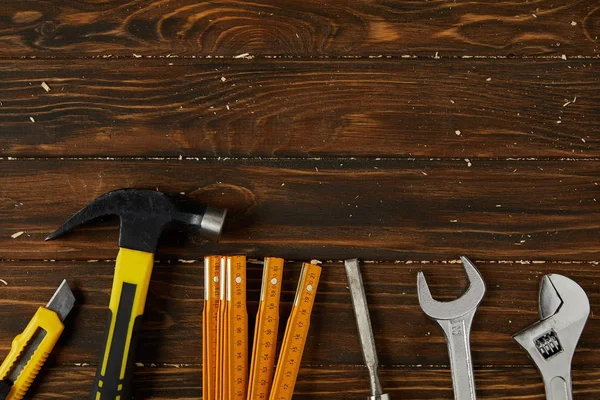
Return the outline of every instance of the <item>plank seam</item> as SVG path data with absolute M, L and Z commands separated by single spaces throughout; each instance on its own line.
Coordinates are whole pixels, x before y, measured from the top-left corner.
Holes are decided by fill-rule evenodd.
M 443 162 L 454 161 L 464 163 L 466 159 L 472 161 L 499 161 L 503 162 L 507 161 L 548 162 L 571 162 L 590 161 L 595 162 L 600 161 L 600 157 L 583 157 L 579 158 L 575 157 L 474 157 L 470 156 L 458 157 L 352 157 L 337 157 L 333 156 L 311 157 L 204 157 L 185 156 L 181 155 L 176 157 L 175 156 L 155 157 L 150 156 L 146 157 L 128 156 L 96 156 L 74 157 L 38 157 L 16 156 L 4 156 L 0 157 L 0 161 L 194 161 L 198 162 L 203 161 L 213 162 L 260 161 L 368 161 L 402 161 L 409 162 L 418 161 Z
M 515 60 L 600 60 L 600 55 L 570 55 L 564 54 L 558 55 L 535 55 L 523 56 L 501 55 L 452 55 L 444 56 L 436 52 L 431 55 L 404 54 L 400 55 L 386 55 L 382 54 L 368 55 L 351 55 L 331 56 L 327 55 L 315 56 L 269 55 L 255 55 L 247 53 L 234 56 L 218 56 L 208 55 L 204 56 L 192 55 L 191 56 L 170 54 L 166 55 L 145 55 L 141 54 L 123 55 L 104 54 L 81 57 L 73 56 L 62 57 L 50 56 L 0 56 L 0 61 L 23 60 L 94 60 L 102 59 L 145 60 L 158 60 L 162 59 L 169 60 L 175 59 L 190 60 L 231 60 L 235 62 L 246 62 L 252 60 L 287 60 L 304 61 L 327 60 L 339 61 L 348 60 L 372 60 L 376 59 L 397 60 L 402 60 L 407 59 L 414 60 L 418 59 L 425 60 L 468 60 L 472 59 L 489 60 L 502 60 L 506 59 Z
M 449 369 L 451 365 L 447 364 L 380 364 L 378 368 L 382 369 L 392 370 L 425 369 Z M 136 368 L 174 368 L 178 369 L 191 368 L 201 368 L 203 364 L 197 363 L 136 363 Z M 367 368 L 362 364 L 302 364 L 301 367 L 306 368 L 347 370 L 351 369 L 362 370 Z M 503 365 L 494 365 L 488 364 L 476 365 L 475 363 L 474 368 L 481 370 L 510 369 L 534 369 L 535 365 L 521 365 L 517 364 Z M 98 365 L 91 363 L 76 363 L 72 364 L 60 364 L 60 366 L 69 367 L 89 367 L 96 368 Z M 588 365 L 579 367 L 575 366 L 574 370 L 596 369 L 600 365 Z
M 584 265 L 596 266 L 600 265 L 600 261 L 580 260 L 483 260 L 473 259 L 473 263 L 480 263 L 506 265 Z M 99 263 L 115 263 L 116 259 L 45 259 L 41 260 L 31 259 L 0 259 L 0 263 L 72 263 L 76 262 Z M 460 259 L 449 259 L 445 260 L 360 260 L 365 264 L 403 264 L 408 265 L 415 264 L 419 265 L 436 264 L 461 264 Z M 154 264 L 168 264 L 172 265 L 183 264 L 202 264 L 205 262 L 200 259 L 162 259 L 155 259 Z M 315 260 L 316 262 L 330 264 L 343 264 L 345 260 Z M 262 265 L 264 262 L 260 259 L 247 258 L 247 263 L 251 264 Z M 298 263 L 305 262 L 308 260 L 294 259 L 286 259 L 285 263 Z

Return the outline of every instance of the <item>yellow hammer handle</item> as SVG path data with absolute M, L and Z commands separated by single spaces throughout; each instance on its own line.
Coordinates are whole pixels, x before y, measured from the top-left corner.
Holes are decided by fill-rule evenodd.
M 21 400 L 24 396 L 55 345 L 64 329 L 64 326 L 57 313 L 44 307 L 40 307 L 23 332 L 15 337 L 12 343 L 10 352 L 0 367 L 0 379 L 5 379 L 12 369 L 13 365 L 16 363 L 28 344 L 36 333 L 44 335 L 43 339 L 29 360 L 16 381 L 5 400 Z
M 88 400 L 127 400 L 131 397 L 130 392 L 130 384 L 133 371 L 134 359 L 133 355 L 140 329 L 154 261 L 154 254 L 125 248 L 120 248 L 117 259 L 109 307 L 109 312 L 105 335 L 105 341 L 102 351 L 101 362 L 98 366 L 96 377 Z

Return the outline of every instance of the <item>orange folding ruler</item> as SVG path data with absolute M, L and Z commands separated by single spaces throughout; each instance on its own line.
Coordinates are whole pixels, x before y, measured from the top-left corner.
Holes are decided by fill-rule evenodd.
M 223 400 L 246 400 L 248 373 L 248 318 L 246 304 L 246 256 L 232 256 L 227 258 L 226 276 L 227 280 L 226 296 L 227 310 L 226 314 L 227 318 L 227 343 L 225 354 L 227 358 L 225 365 L 226 370 L 223 376 L 227 378 L 223 383 Z
M 218 352 L 218 330 L 220 299 L 220 275 L 221 261 L 222 257 L 218 256 L 207 256 L 204 261 L 204 275 L 205 295 L 203 315 L 203 399 L 211 400 L 215 400 L 215 396 Z
M 282 283 L 284 260 L 280 258 L 266 257 L 264 263 L 261 293 L 255 328 L 247 400 L 260 400 L 269 398 L 273 376 L 279 323 L 279 308 Z
M 310 318 L 322 269 L 317 265 L 304 263 L 303 266 L 291 314 L 288 320 L 280 354 L 269 398 L 271 400 L 291 400 L 293 395 L 296 381 L 304 348 L 308 334 L 310 323 Z M 247 400 L 255 400 L 251 398 Z

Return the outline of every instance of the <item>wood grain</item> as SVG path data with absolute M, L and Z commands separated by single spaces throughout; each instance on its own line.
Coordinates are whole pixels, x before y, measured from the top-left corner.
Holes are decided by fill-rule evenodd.
M 364 400 L 368 394 L 368 378 L 365 370 L 310 367 L 301 368 L 294 398 L 310 400 L 317 398 L 327 400 L 332 399 Z M 136 399 L 173 400 L 195 400 L 201 397 L 201 370 L 197 367 L 170 368 L 166 367 L 137 368 L 134 375 L 133 392 Z M 381 377 L 384 388 L 392 398 L 418 400 L 437 400 L 453 398 L 450 374 L 448 370 L 419 368 L 414 370 L 402 369 L 385 369 L 381 371 Z M 521 399 L 542 400 L 546 399 L 542 382 L 536 370 L 529 368 L 511 368 L 505 369 L 490 368 L 475 370 L 478 399 Z M 76 399 L 85 398 L 88 394 L 94 371 L 91 367 L 54 367 L 43 371 L 38 381 L 25 399 Z M 574 397 L 580 400 L 594 400 L 600 396 L 600 372 L 596 367 L 573 371 L 574 387 Z
M 226 61 L 164 60 L 111 60 L 105 63 L 94 60 L 0 61 L 0 143 L 0 154 L 6 156 L 56 157 L 93 156 L 166 156 L 305 157 L 309 156 L 360 157 L 600 157 L 599 119 L 600 87 L 597 60 L 564 61 L 560 60 L 434 60 L 298 61 L 264 60 L 227 62 Z M 43 81 L 52 89 L 48 93 L 40 86 Z
M 600 345 L 600 321 L 597 316 L 600 298 L 596 263 L 548 263 L 542 264 L 476 262 L 487 284 L 487 293 L 475 316 L 471 341 L 474 365 L 478 367 L 532 367 L 531 361 L 510 336 L 539 320 L 538 307 L 538 291 L 541 278 L 548 273 L 561 273 L 577 281 L 586 291 L 591 304 L 592 313 L 580 341 L 573 363 L 577 368 L 598 367 L 597 349 Z M 380 362 L 386 368 L 440 367 L 449 365 L 445 340 L 439 327 L 421 311 L 416 294 L 416 273 L 422 270 L 426 275 L 434 296 L 442 300 L 450 300 L 459 296 L 468 284 L 462 267 L 457 262 L 447 263 L 366 263 L 362 268 Z M 7 354 L 10 348 L 10 339 L 21 331 L 39 306 L 46 303 L 62 279 L 66 278 L 75 292 L 77 306 L 67 322 L 67 329 L 51 359 L 55 364 L 66 365 L 78 363 L 96 364 L 98 357 L 98 345 L 102 342 L 114 266 L 114 262 L 3 262 L 0 266 L 7 286 L 1 288 L 0 315 L 11 315 L 0 326 L 0 334 L 5 339 L 0 344 L 0 356 Z M 182 364 L 202 365 L 202 346 L 203 268 L 201 262 L 191 263 L 159 263 L 154 269 L 136 361 L 145 364 Z M 307 366 L 362 366 L 362 357 L 344 269 L 341 262 L 325 263 L 312 317 L 311 328 L 302 363 Z M 280 329 L 280 342 L 291 309 L 300 269 L 300 262 L 286 262 L 283 284 Z M 260 294 L 262 267 L 252 262 L 248 274 L 248 307 L 250 326 L 252 332 Z
M 558 3 L 548 0 L 542 0 L 534 3 L 486 0 L 461 2 L 427 1 L 414 2 L 319 0 L 299 1 L 285 0 L 226 0 L 215 2 L 139 0 L 98 2 L 94 1 L 77 2 L 65 1 L 44 2 L 11 0 L 4 2 L 0 18 L 0 57 L 36 56 L 53 57 L 164 55 L 230 57 L 245 53 L 261 56 L 270 55 L 296 57 L 390 55 L 412 54 L 430 56 L 439 53 L 445 56 L 482 55 L 504 56 L 569 55 L 597 56 L 600 14 L 597 0 L 581 0 Z
M 465 252 L 476 258 L 490 260 L 597 260 L 600 256 L 598 196 L 600 162 L 491 160 L 451 161 L 397 160 L 324 160 L 228 160 L 190 161 L 16 160 L 0 162 L 0 186 L 3 192 L 0 207 L 0 251 L 4 259 L 113 259 L 116 254 L 118 226 L 115 220 L 91 224 L 56 241 L 42 242 L 45 237 L 60 226 L 79 209 L 107 191 L 127 187 L 158 189 L 172 194 L 185 193 L 182 200 L 195 204 L 204 202 L 229 209 L 231 213 L 221 243 L 203 242 L 194 235 L 173 230 L 163 235 L 158 258 L 199 259 L 208 252 L 224 252 L 253 256 L 274 255 L 292 259 L 343 259 L 351 255 L 366 259 L 417 260 L 451 260 Z M 26 232 L 15 239 L 10 236 L 21 231 Z

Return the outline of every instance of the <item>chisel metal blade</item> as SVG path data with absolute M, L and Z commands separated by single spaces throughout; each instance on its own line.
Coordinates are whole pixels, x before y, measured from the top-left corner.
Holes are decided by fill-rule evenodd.
M 389 400 L 389 396 L 384 393 L 378 377 L 378 360 L 368 307 L 362 277 L 360 271 L 358 259 L 349 259 L 345 261 L 345 266 L 358 329 L 364 360 L 369 373 L 371 390 L 371 395 L 368 400 Z

